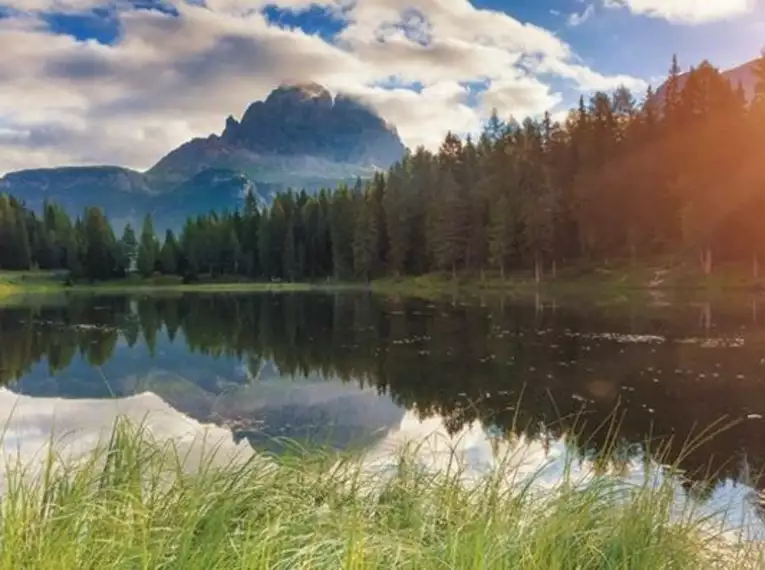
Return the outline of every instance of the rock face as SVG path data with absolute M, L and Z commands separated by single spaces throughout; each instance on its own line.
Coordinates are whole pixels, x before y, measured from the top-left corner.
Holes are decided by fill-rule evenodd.
M 405 148 L 396 131 L 372 110 L 354 98 L 341 94 L 334 97 L 321 85 L 308 83 L 280 86 L 264 100 L 252 103 L 239 121 L 229 115 L 222 133 L 192 140 L 172 151 L 145 173 L 112 166 L 32 170 L 10 173 L 0 180 L 0 192 L 8 192 L 26 201 L 32 208 L 38 208 L 46 198 L 61 203 L 73 215 L 80 214 L 86 205 L 99 205 L 114 219 L 136 222 L 147 212 L 155 213 L 157 226 L 178 227 L 188 215 L 238 206 L 247 190 L 254 189 L 266 203 L 277 190 L 289 188 L 315 190 L 372 176 L 378 169 L 385 169 L 403 156 Z
M 240 124 L 229 119 L 221 139 L 226 143 L 243 147 L 260 154 L 275 154 L 289 156 L 314 156 L 340 162 L 368 165 L 388 165 L 402 156 L 404 148 L 395 131 L 389 128 L 381 118 L 352 98 L 340 94 L 334 101 L 328 91 L 315 83 L 304 86 L 283 86 L 276 90 L 263 102 L 253 103 L 246 111 Z
M 147 176 L 156 187 L 172 187 L 208 168 L 225 169 L 243 173 L 254 181 L 300 188 L 312 189 L 361 176 L 370 176 L 378 168 L 386 168 L 403 156 L 405 148 L 395 130 L 369 109 L 355 99 L 342 95 L 334 99 L 326 89 L 316 84 L 282 85 L 264 100 L 249 105 L 240 122 L 229 115 L 222 134 L 193 140 L 172 151 L 147 172 Z

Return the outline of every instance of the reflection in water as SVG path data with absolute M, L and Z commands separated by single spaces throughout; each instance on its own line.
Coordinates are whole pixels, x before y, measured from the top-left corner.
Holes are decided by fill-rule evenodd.
M 66 463 L 83 457 L 96 448 L 107 445 L 118 417 L 129 419 L 133 424 L 141 426 L 159 441 L 172 441 L 188 470 L 195 470 L 204 456 L 218 465 L 227 465 L 234 461 L 244 460 L 252 454 L 251 446 L 236 443 L 230 431 L 216 426 L 204 425 L 182 414 L 153 394 L 147 393 L 125 398 L 93 400 L 88 399 L 76 400 L 31 397 L 15 394 L 6 389 L 0 389 L 0 415 L 3 419 L 2 457 L 3 463 L 0 469 L 0 493 L 4 492 L 7 467 L 21 467 L 26 475 L 33 477 L 44 469 L 51 444 L 59 457 Z
M 273 445 L 272 435 L 344 446 L 355 444 L 374 450 L 407 425 L 436 419 L 446 434 L 491 433 L 501 442 L 530 441 L 551 458 L 563 440 L 582 462 L 594 461 L 599 451 L 612 446 L 611 463 L 595 468 L 629 473 L 634 464 L 662 449 L 661 461 L 676 463 L 687 473 L 686 492 L 714 505 L 721 496 L 744 496 L 752 486 L 761 487 L 765 455 L 765 388 L 761 384 L 765 338 L 748 301 L 726 307 L 669 305 L 663 301 L 644 307 L 583 309 L 545 304 L 540 298 L 528 305 L 493 299 L 462 303 L 433 303 L 356 294 L 196 295 L 149 297 L 73 297 L 65 304 L 0 309 L 0 379 L 15 392 L 37 397 L 112 399 L 151 391 L 184 415 L 232 429 L 238 439 L 246 438 L 257 447 Z M 689 439 L 722 427 L 728 420 L 738 423 L 688 450 Z M 606 429 L 618 420 L 617 438 Z

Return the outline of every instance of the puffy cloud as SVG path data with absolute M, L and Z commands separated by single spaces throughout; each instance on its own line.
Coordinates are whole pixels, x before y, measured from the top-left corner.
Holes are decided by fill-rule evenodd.
M 421 144 L 429 148 L 437 148 L 442 141 L 447 130 L 462 133 L 471 133 L 479 130 L 485 117 L 481 109 L 472 108 L 467 103 L 469 92 L 467 88 L 456 82 L 439 82 L 418 92 L 404 88 L 387 89 L 373 88 L 347 89 L 349 93 L 357 96 L 372 106 L 385 118 L 396 125 L 403 140 L 414 146 Z
M 572 80 L 584 91 L 606 91 L 622 85 L 637 91 L 645 89 L 648 85 L 644 80 L 626 75 L 606 76 L 584 65 L 566 62 L 552 58 L 546 58 L 537 62 L 535 68 L 538 73 L 548 73 Z
M 12 0 L 11 6 L 25 12 L 0 20 L 0 79 L 0 171 L 63 164 L 113 163 L 145 169 L 174 147 L 191 138 L 221 131 L 227 114 L 240 115 L 251 102 L 264 97 L 278 84 L 287 81 L 316 81 L 333 90 L 355 94 L 373 106 L 388 121 L 395 124 L 407 145 L 437 146 L 448 129 L 464 133 L 477 131 L 493 106 L 503 115 L 539 113 L 557 105 L 562 99 L 546 82 L 552 75 L 583 91 L 612 88 L 621 83 L 640 88 L 643 82 L 627 76 L 604 76 L 580 63 L 568 45 L 550 31 L 520 22 L 505 13 L 476 8 L 466 0 L 238 0 L 174 1 L 175 14 L 168 13 L 169 0 L 118 0 L 115 4 L 120 34 L 110 46 L 51 32 L 41 14 L 44 10 L 82 11 L 103 3 L 96 0 Z M 261 8 L 267 5 L 298 12 L 319 4 L 344 25 L 331 41 L 296 29 L 284 29 L 268 21 Z M 164 6 L 163 10 L 133 9 L 137 7 Z M 476 94 L 468 85 L 486 86 Z
M 552 93 L 550 87 L 535 79 L 528 77 L 521 77 L 517 78 L 510 78 L 494 81 L 480 96 L 484 108 L 493 109 L 512 109 L 515 117 L 520 120 L 527 116 L 537 115 L 554 108 L 561 102 L 560 94 Z
M 104 4 L 99 0 L 4 0 L 2 5 L 12 10 L 25 11 L 50 11 L 54 10 L 63 12 L 72 11 L 82 11 L 92 9 Z
M 755 8 L 756 0 L 604 0 L 605 7 L 618 8 L 626 8 L 636 14 L 665 19 L 674 23 L 699 24 L 728 19 L 744 15 Z

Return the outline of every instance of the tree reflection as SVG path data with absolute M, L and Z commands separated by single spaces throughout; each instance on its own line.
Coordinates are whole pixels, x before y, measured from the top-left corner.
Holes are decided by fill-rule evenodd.
M 0 309 L 0 381 L 7 384 L 25 376 L 37 363 L 45 363 L 53 377 L 80 356 L 92 366 L 104 366 L 118 346 L 135 347 L 140 341 L 155 355 L 159 338 L 184 345 L 191 352 L 214 357 L 236 358 L 250 371 L 241 382 L 254 382 L 264 363 L 272 363 L 282 375 L 302 377 L 312 374 L 373 386 L 423 418 L 439 414 L 453 434 L 475 421 L 516 437 L 546 440 L 564 437 L 576 442 L 581 460 L 600 457 L 608 449 L 608 463 L 597 463 L 602 470 L 626 470 L 631 461 L 647 453 L 666 462 L 677 462 L 692 480 L 734 478 L 741 472 L 728 458 L 745 451 L 752 471 L 762 474 L 765 463 L 761 441 L 765 441 L 765 422 L 744 421 L 687 450 L 688 438 L 725 417 L 733 420 L 748 416 L 764 395 L 759 379 L 761 331 L 751 326 L 742 332 L 741 323 L 751 323 L 751 304 L 743 303 L 740 312 L 716 309 L 700 324 L 697 307 L 637 311 L 579 310 L 510 303 L 503 299 L 441 304 L 409 299 L 389 299 L 363 294 L 271 294 L 249 295 L 192 294 L 154 297 L 72 297 L 66 304 Z M 667 342 L 630 341 L 630 337 L 604 336 L 603 332 L 662 336 Z M 705 332 L 723 339 L 711 346 Z M 712 491 L 694 487 L 694 492 L 703 497 Z M 744 334 L 748 343 L 732 342 Z M 211 381 L 204 390 L 216 389 Z

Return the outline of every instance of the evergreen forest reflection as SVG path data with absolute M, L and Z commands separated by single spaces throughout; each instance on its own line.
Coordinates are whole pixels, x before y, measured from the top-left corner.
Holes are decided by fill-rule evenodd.
M 246 295 L 196 294 L 164 296 L 74 296 L 60 302 L 0 308 L 0 381 L 14 392 L 38 397 L 113 398 L 151 390 L 188 416 L 224 425 L 257 445 L 266 445 L 273 435 L 315 436 L 330 424 L 334 426 L 332 444 L 343 446 L 372 439 L 379 430 L 392 427 L 407 409 L 422 418 L 439 415 L 452 433 L 475 421 L 504 436 L 551 440 L 575 437 L 581 457 L 593 457 L 609 443 L 609 426 L 618 419 L 618 441 L 610 466 L 662 447 L 664 462 L 678 462 L 688 476 L 688 487 L 702 498 L 719 484 L 734 481 L 761 488 L 765 456 L 765 325 L 759 322 L 756 302 L 741 300 L 718 306 L 702 303 L 588 308 L 547 303 L 510 302 L 499 298 L 458 302 L 432 302 L 355 293 Z M 732 422 L 723 432 L 683 453 L 689 439 Z M 303 386 L 285 395 L 281 388 Z M 696 482 L 711 480 L 703 489 Z

